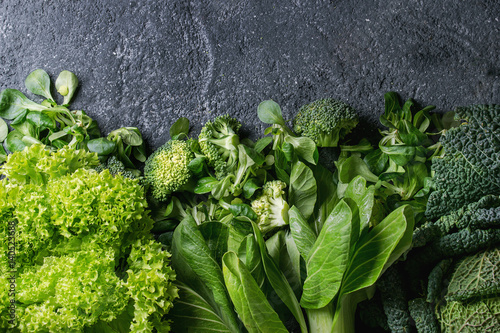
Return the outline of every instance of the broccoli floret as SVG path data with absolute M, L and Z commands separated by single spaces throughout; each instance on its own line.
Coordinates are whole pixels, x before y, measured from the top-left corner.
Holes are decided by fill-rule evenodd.
M 162 201 L 166 200 L 171 193 L 184 190 L 188 188 L 193 175 L 188 166 L 189 162 L 195 158 L 194 153 L 191 151 L 190 146 L 186 141 L 178 140 L 170 140 L 149 156 L 145 163 L 144 174 L 146 184 L 150 186 L 152 192 L 152 196 L 156 199 Z
M 289 206 L 284 197 L 285 193 L 286 183 L 279 180 L 273 180 L 264 184 L 261 195 L 251 202 L 252 208 L 258 217 L 258 227 L 264 234 L 275 228 L 289 224 L 288 215 Z
M 499 134 L 500 114 L 500 105 L 478 105 L 465 108 L 457 108 L 455 119 L 461 120 L 461 126 L 449 129 L 440 139 L 444 152 L 443 157 L 436 157 L 432 159 L 433 180 L 436 190 L 430 194 L 426 211 L 427 219 L 434 220 L 455 210 L 486 195 L 500 195 L 500 138 Z
M 213 121 L 208 121 L 201 130 L 198 139 L 200 149 L 207 159 L 208 166 L 214 168 L 215 174 L 218 179 L 221 179 L 226 176 L 228 172 L 235 168 L 237 164 L 239 139 L 238 133 L 242 123 L 227 115 L 216 117 Z
M 426 302 L 426 300 L 422 298 L 417 298 L 410 301 L 408 305 L 409 312 L 411 316 L 415 323 L 418 333 L 438 333 L 440 332 L 437 320 L 431 303 Z
M 336 147 L 338 143 L 339 139 L 341 139 L 353 129 L 358 123 L 358 116 L 355 110 L 344 102 L 329 98 L 313 101 L 312 103 L 302 106 L 293 120 L 293 129 L 297 134 L 308 137 L 315 141 L 318 147 Z
M 140 178 L 140 171 L 136 170 L 126 169 L 124 164 L 115 156 L 110 156 L 105 163 L 101 163 L 93 169 L 100 173 L 106 169 L 108 169 L 111 175 L 115 175 L 120 174 L 124 177 L 132 179 L 136 179 Z

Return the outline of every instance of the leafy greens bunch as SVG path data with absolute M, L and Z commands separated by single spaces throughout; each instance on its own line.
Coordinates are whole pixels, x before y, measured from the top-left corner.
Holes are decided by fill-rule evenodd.
M 425 212 L 427 221 L 414 230 L 412 248 L 405 261 L 393 266 L 390 276 L 380 278 L 381 291 L 380 304 L 371 308 L 384 308 L 387 329 L 393 332 L 408 331 L 415 327 L 417 332 L 495 332 L 500 330 L 499 312 L 500 304 L 498 297 L 499 286 L 497 274 L 499 269 L 498 247 L 500 243 L 500 173 L 498 169 L 500 164 L 500 140 L 498 134 L 498 127 L 500 123 L 500 107 L 496 105 L 477 105 L 455 109 L 453 121 L 458 125 L 445 131 L 439 141 L 443 152 L 431 160 L 432 186 Z M 406 281 L 398 288 L 394 287 L 393 280 Z
M 0 328 L 14 332 L 154 332 L 169 332 L 171 323 L 163 318 L 172 306 L 173 299 L 177 297 L 177 289 L 172 284 L 175 274 L 170 266 L 170 255 L 160 243 L 154 240 L 150 233 L 153 223 L 148 214 L 144 190 L 138 180 L 110 174 L 109 170 L 98 172 L 93 169 L 99 162 L 97 154 L 67 145 L 57 150 L 52 150 L 41 144 L 35 143 L 21 150 L 10 154 L 0 170 L 3 178 L 0 182 L 0 271 Z M 16 285 L 14 296 L 8 288 L 12 282 Z M 15 306 L 15 318 L 11 318 L 12 306 Z
M 197 331 L 247 332 L 354 332 L 356 303 L 371 296 L 374 283 L 385 270 L 409 249 L 414 225 L 414 214 L 410 205 L 402 205 L 383 215 L 379 214 L 375 195 L 378 188 L 359 175 L 353 178 L 339 192 L 337 176 L 320 164 L 317 145 L 312 137 L 298 135 L 288 127 L 278 104 L 272 101 L 263 101 L 257 111 L 259 119 L 269 125 L 263 138 L 253 142 L 239 135 L 240 122 L 228 116 L 221 116 L 207 123 L 197 138 L 188 138 L 189 122 L 182 117 L 171 128 L 171 139 L 146 160 L 145 173 L 155 224 L 152 231 L 169 247 L 177 277 L 175 284 L 179 289 L 179 297 L 169 315 L 173 320 L 173 330 L 177 332 Z M 337 116 L 324 115 L 323 122 L 332 120 L 340 126 L 353 121 L 352 113 L 346 112 L 346 123 Z M 333 139 L 339 140 L 340 129 L 334 129 L 332 124 L 329 128 Z M 321 112 L 338 112 L 324 107 Z
M 4 142 L 8 151 L 12 152 L 21 151 L 26 147 L 36 143 L 43 144 L 54 151 L 67 145 L 79 149 L 85 149 L 98 154 L 100 160 L 105 168 L 108 157 L 114 156 L 123 164 L 123 168 L 131 171 L 134 176 L 140 175 L 135 164 L 146 161 L 145 146 L 140 131 L 134 127 L 123 127 L 113 131 L 106 137 L 102 137 L 96 121 L 89 117 L 84 110 L 70 110 L 69 106 L 78 86 L 78 79 L 72 72 L 65 70 L 60 73 L 55 82 L 55 87 L 57 91 L 63 98 L 62 104 L 58 105 L 52 93 L 52 84 L 49 76 L 43 69 L 36 69 L 28 75 L 25 81 L 26 88 L 33 94 L 45 98 L 42 102 L 38 103 L 31 100 L 18 90 L 14 89 L 4 89 L 0 95 L 0 142 Z M 7 153 L 2 145 L 0 148 L 0 164 L 6 160 Z M 4 119 L 10 121 L 8 126 Z M 13 129 L 9 132 L 9 125 Z

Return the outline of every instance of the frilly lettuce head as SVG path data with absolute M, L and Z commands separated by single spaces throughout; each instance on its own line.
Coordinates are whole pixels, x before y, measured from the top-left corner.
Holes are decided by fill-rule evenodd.
M 172 306 L 177 290 L 172 283 L 176 276 L 170 266 L 170 254 L 149 234 L 154 221 L 149 217 L 143 188 L 137 180 L 111 175 L 108 170 L 98 173 L 92 167 L 98 164 L 97 155 L 86 151 L 64 148 L 54 152 L 46 150 L 44 146 L 36 144 L 10 155 L 0 171 L 0 235 L 0 329 L 13 328 L 13 332 L 153 332 L 168 332 L 171 324 L 163 318 Z

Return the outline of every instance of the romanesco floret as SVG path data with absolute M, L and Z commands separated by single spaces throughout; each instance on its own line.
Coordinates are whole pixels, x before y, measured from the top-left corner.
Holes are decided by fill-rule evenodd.
M 178 140 L 170 140 L 149 156 L 145 163 L 144 171 L 145 183 L 150 186 L 154 198 L 161 201 L 166 200 L 170 194 L 177 191 L 181 191 L 186 188 L 193 176 L 192 172 L 189 170 L 188 165 L 195 157 L 186 141 Z
M 241 124 L 238 120 L 226 115 L 215 118 L 213 121 L 208 121 L 201 130 L 198 139 L 200 149 L 207 159 L 207 165 L 214 168 L 217 179 L 221 179 L 236 166 L 238 154 L 237 147 L 239 143 L 239 138 L 238 134 Z
M 352 107 L 341 101 L 336 100 L 329 98 L 313 101 L 312 103 L 302 106 L 299 110 L 293 121 L 293 129 L 297 134 L 308 137 L 315 141 L 318 147 L 336 147 L 338 143 L 339 139 L 341 139 L 353 129 L 358 123 L 358 116 L 356 112 Z
M 275 180 L 271 181 L 268 181 L 263 187 L 261 195 L 251 202 L 252 208 L 258 217 L 258 227 L 264 234 L 275 228 L 283 226 L 288 224 L 288 214 L 289 206 L 285 199 L 285 193 L 286 183 L 279 180 Z
M 499 134 L 500 114 L 500 105 L 477 105 L 466 108 L 458 108 L 455 113 L 455 119 L 461 120 L 462 124 L 457 127 L 449 129 L 440 139 L 445 152 L 443 157 L 436 157 L 432 160 L 433 180 L 436 190 L 430 194 L 427 205 L 426 214 L 428 219 L 433 220 L 463 206 L 468 203 L 476 201 L 486 195 L 500 195 L 500 138 Z

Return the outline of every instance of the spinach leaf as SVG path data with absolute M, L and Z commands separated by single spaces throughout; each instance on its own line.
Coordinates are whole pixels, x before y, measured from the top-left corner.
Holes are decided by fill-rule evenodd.
M 41 69 L 36 69 L 28 75 L 25 81 L 25 85 L 28 90 L 37 95 L 43 96 L 49 100 L 53 101 L 54 99 L 51 94 L 50 89 L 50 85 L 51 83 L 49 75 L 45 71 Z
M 14 89 L 4 89 L 0 95 L 0 117 L 7 119 L 13 119 L 23 112 L 27 109 L 33 111 L 40 111 L 48 109 L 47 107 L 41 105 L 31 101 L 23 94 L 19 91 Z
M 280 106 L 275 102 L 271 100 L 267 100 L 260 103 L 257 110 L 258 117 L 263 123 L 270 124 L 275 124 L 285 126 L 285 122 L 283 118 Z

